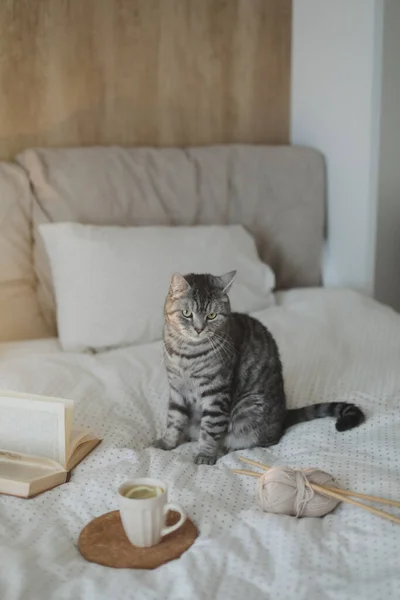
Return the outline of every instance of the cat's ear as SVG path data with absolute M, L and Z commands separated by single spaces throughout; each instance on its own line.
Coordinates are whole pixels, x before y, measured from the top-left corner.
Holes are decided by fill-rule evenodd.
M 223 288 L 222 289 L 222 293 L 226 294 L 229 292 L 232 285 L 235 279 L 237 272 L 238 271 L 234 270 L 227 273 L 216 278 L 217 279 L 219 283 L 219 287 Z
M 186 281 L 185 277 L 178 273 L 174 273 L 171 278 L 170 285 L 170 292 L 172 296 L 180 295 L 188 291 L 190 287 L 189 283 Z

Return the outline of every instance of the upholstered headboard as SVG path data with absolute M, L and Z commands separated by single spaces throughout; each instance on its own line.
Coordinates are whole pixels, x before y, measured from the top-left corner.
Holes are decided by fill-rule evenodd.
M 97 147 L 69 149 L 30 149 L 21 153 L 16 160 L 22 168 L 18 173 L 19 179 L 23 170 L 29 179 L 31 191 L 30 197 L 25 187 L 17 203 L 23 198 L 24 211 L 30 214 L 33 236 L 33 261 L 40 307 L 45 316 L 50 334 L 55 334 L 55 304 L 48 262 L 37 228 L 43 222 L 71 221 L 96 224 L 138 225 L 243 224 L 255 237 L 261 258 L 272 266 L 277 278 L 277 289 L 320 285 L 324 211 L 324 162 L 322 156 L 312 149 L 281 146 L 228 145 L 184 149 L 168 148 L 163 149 L 141 148 Z M 5 279 L 0 272 L 0 282 Z

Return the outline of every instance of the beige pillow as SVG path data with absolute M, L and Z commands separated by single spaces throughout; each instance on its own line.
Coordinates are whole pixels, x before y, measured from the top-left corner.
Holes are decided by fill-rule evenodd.
M 15 165 L 6 163 L 0 163 L 0 342 L 49 337 L 49 331 L 44 321 L 40 311 L 35 290 L 36 280 L 33 268 L 30 213 L 32 202 L 28 178 L 21 168 Z
M 271 267 L 277 276 L 277 289 L 320 284 L 324 209 L 324 169 L 322 157 L 315 151 L 304 148 L 234 145 L 183 149 L 173 148 L 137 148 L 103 147 L 47 149 L 27 149 L 15 159 L 27 171 L 34 193 L 32 214 L 34 245 L 34 266 L 38 282 L 38 300 L 47 322 L 56 332 L 56 304 L 49 262 L 38 228 L 43 223 L 71 222 L 94 225 L 143 226 L 166 225 L 215 225 L 242 224 L 255 239 L 260 258 Z

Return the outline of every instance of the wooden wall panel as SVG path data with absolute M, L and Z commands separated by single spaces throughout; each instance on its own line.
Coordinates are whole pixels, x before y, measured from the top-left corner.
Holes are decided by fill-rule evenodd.
M 23 148 L 34 146 L 64 146 L 102 144 L 177 146 L 240 142 L 280 144 L 288 142 L 290 83 L 291 0 L 0 0 L 0 158 L 7 159 Z

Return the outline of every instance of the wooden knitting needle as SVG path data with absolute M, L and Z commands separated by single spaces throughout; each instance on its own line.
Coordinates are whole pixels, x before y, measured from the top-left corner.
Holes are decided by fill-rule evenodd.
M 343 495 L 331 489 L 325 488 L 316 484 L 310 482 L 310 487 L 315 491 L 325 496 L 331 497 L 346 503 L 356 506 L 383 518 L 385 518 L 400 525 L 400 518 L 375 508 L 352 499 L 348 496 Z M 250 471 L 243 470 L 233 469 L 232 472 L 259 478 L 261 475 Z
M 265 470 L 272 468 L 269 466 L 253 460 L 245 458 L 246 457 L 239 457 L 239 459 L 243 462 L 245 462 L 254 466 L 256 466 Z
M 343 495 L 353 497 L 387 505 L 400 508 L 400 502 L 389 499 L 378 497 L 347 490 L 341 488 L 322 486 L 327 490 L 331 491 L 338 492 Z
M 336 492 L 330 491 L 323 487 L 313 483 L 310 483 L 311 488 L 316 491 L 323 495 L 334 498 L 343 502 L 356 506 L 365 510 L 380 517 L 385 518 L 395 523 L 400 525 L 400 518 L 370 506 L 357 501 L 349 497 Z
M 232 469 L 232 472 L 236 474 L 241 474 L 250 476 L 258 478 L 262 475 L 261 474 L 250 471 L 237 469 Z
M 375 496 L 368 495 L 356 492 L 347 490 L 337 487 L 332 487 L 324 486 L 323 485 L 324 489 L 340 493 L 340 494 L 366 500 L 369 501 L 383 504 L 400 508 L 400 502 L 388 499 Z M 270 466 L 243 457 L 239 457 L 240 460 L 247 463 L 260 468 L 267 470 L 271 468 Z M 248 471 L 247 474 L 251 472 Z

